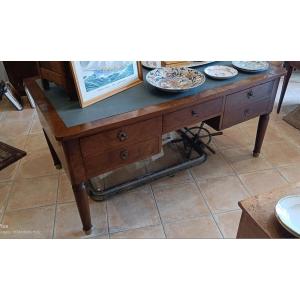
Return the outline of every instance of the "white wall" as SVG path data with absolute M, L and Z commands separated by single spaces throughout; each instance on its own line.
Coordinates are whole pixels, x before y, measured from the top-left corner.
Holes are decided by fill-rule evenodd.
M 6 81 L 8 79 L 7 76 L 5 69 L 3 65 L 2 61 L 0 61 L 0 80 L 4 80 Z

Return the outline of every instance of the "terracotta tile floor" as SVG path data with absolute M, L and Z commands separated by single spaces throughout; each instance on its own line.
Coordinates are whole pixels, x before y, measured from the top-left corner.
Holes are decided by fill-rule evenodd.
M 300 103 L 300 74 L 294 74 L 289 85 L 281 114 L 272 113 L 269 127 L 263 148 L 263 152 L 259 159 L 252 158 L 251 153 L 255 138 L 257 120 L 252 120 L 224 131 L 224 136 L 215 138 L 214 145 L 218 155 L 210 155 L 206 163 L 179 173 L 173 177 L 165 178 L 131 191 L 120 194 L 106 201 L 100 202 L 91 201 L 92 220 L 95 228 L 90 236 L 86 236 L 81 230 L 81 224 L 69 181 L 63 170 L 57 171 L 54 167 L 35 111 L 27 107 L 21 112 L 17 112 L 5 101 L 0 102 L 0 140 L 26 150 L 28 155 L 21 161 L 0 172 L 0 238 L 235 238 L 241 212 L 237 204 L 243 198 L 272 189 L 277 186 L 300 180 L 300 132 L 282 121 L 282 116 Z M 116 172 L 106 179 L 106 184 L 111 185 L 125 178 L 135 171 L 135 165 L 130 168 Z M 170 153 L 168 159 L 176 160 L 175 154 Z M 155 163 L 151 168 L 156 168 Z

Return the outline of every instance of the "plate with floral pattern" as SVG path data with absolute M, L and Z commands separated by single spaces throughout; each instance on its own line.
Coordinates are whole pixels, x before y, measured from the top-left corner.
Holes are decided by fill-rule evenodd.
M 238 71 L 232 67 L 219 65 L 215 65 L 207 67 L 205 70 L 204 69 L 205 74 L 214 79 L 222 80 L 225 79 L 229 79 L 234 77 L 238 75 Z
M 189 90 L 197 87 L 201 85 L 205 82 L 205 75 L 198 71 L 194 69 L 183 67 L 179 67 L 175 68 L 161 68 L 155 69 L 149 72 L 146 77 L 147 82 L 151 85 L 161 90 L 171 92 L 181 92 Z
M 233 66 L 239 70 L 246 72 L 259 72 L 266 71 L 269 67 L 269 63 L 265 61 L 232 61 Z

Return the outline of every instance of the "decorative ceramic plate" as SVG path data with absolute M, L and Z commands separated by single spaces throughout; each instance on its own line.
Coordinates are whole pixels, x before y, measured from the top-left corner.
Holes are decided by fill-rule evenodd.
M 238 69 L 239 70 L 246 72 L 259 72 L 266 71 L 269 67 L 269 63 L 265 61 L 233 61 L 232 63 L 234 67 Z
M 161 66 L 161 61 L 142 61 L 141 64 L 142 62 L 142 66 L 144 66 L 146 68 L 151 69 L 160 68 Z
M 275 208 L 275 213 L 277 218 L 283 227 L 289 231 L 291 233 L 297 237 L 300 238 L 300 195 L 291 195 L 293 196 L 288 196 L 283 198 L 279 200 Z
M 195 67 L 204 65 L 214 62 L 212 61 L 190 61 L 186 62 L 178 62 L 178 63 L 171 66 L 168 67 Z M 142 66 L 149 69 L 153 69 L 162 67 L 161 62 L 162 61 L 142 61 Z
M 213 65 L 215 66 L 210 66 L 204 69 L 205 74 L 214 79 L 228 79 L 234 77 L 238 75 L 238 71 L 232 67 L 219 65 Z
M 215 61 L 191 61 L 189 65 L 186 66 L 189 67 L 195 67 L 204 65 L 209 64 Z
M 198 71 L 193 69 L 184 67 L 178 68 L 161 68 L 150 71 L 147 75 L 146 78 L 149 84 L 161 90 L 171 92 L 181 92 L 189 90 L 197 87 L 201 85 L 205 82 L 205 75 Z

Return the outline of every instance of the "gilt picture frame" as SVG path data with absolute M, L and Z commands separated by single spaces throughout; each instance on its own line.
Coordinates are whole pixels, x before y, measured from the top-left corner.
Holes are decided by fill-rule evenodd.
M 141 62 L 135 61 L 72 61 L 70 64 L 79 100 L 80 106 L 83 108 L 90 105 L 107 98 L 115 94 L 123 91 L 139 84 L 143 81 Z

